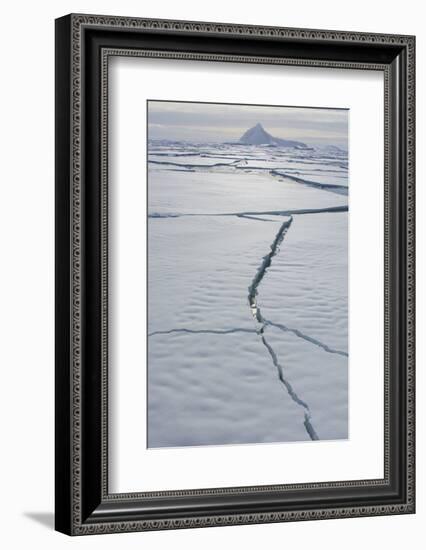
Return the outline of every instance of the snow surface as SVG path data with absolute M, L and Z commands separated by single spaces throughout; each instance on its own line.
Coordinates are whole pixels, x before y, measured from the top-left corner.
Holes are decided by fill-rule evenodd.
M 193 144 L 150 142 L 149 147 L 148 209 L 148 447 L 303 441 L 314 439 L 340 439 L 348 437 L 348 391 L 347 154 L 339 150 L 318 150 L 304 151 L 286 148 L 227 144 Z M 255 319 L 249 303 L 249 289 L 254 287 L 259 315 Z M 282 239 L 276 240 L 284 223 L 286 227 Z

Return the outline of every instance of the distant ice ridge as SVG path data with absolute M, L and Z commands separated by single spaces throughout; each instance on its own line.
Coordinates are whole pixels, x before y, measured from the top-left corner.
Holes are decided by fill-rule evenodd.
M 267 144 L 268 145 L 277 145 L 286 147 L 299 148 L 307 148 L 306 144 L 302 142 L 282 139 L 273 136 L 266 131 L 260 123 L 257 123 L 255 126 L 247 130 L 241 137 L 239 141 L 244 144 L 257 145 Z

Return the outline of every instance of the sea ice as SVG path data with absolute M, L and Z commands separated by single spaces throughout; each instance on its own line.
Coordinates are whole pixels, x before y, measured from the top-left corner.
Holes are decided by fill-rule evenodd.
M 348 437 L 348 308 L 347 267 L 348 237 L 347 154 L 340 150 L 307 150 L 238 144 L 193 144 L 150 142 L 149 149 L 148 216 L 148 447 L 303 441 L 313 439 L 343 439 Z M 255 281 L 257 317 L 248 297 Z

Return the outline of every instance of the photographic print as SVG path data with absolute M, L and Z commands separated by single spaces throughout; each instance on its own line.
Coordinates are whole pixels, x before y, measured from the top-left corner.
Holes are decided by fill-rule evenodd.
M 215 445 L 308 442 L 348 439 L 348 190 L 348 109 L 161 101 L 147 101 L 148 244 L 148 372 L 147 376 L 148 448 L 158 448 Z

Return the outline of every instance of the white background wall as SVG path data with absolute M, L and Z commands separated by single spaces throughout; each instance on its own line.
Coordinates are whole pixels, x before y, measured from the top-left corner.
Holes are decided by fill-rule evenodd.
M 158 0 L 144 3 L 130 0 L 19 2 L 15 0 L 3 5 L 1 33 L 1 107 L 0 129 L 1 149 L 0 236 L 1 240 L 0 301 L 1 344 L 0 357 L 2 372 L 0 391 L 1 452 L 0 457 L 0 543 L 5 549 L 26 548 L 60 549 L 71 546 L 82 548 L 228 548 L 235 545 L 251 548 L 275 546 L 308 548 L 314 545 L 330 549 L 354 549 L 362 546 L 394 549 L 417 544 L 424 537 L 426 478 L 424 469 L 425 457 L 426 378 L 422 368 L 425 358 L 425 291 L 421 281 L 426 278 L 424 245 L 425 163 L 422 153 L 425 149 L 426 41 L 425 20 L 421 1 L 321 0 L 306 0 L 299 2 L 220 0 L 205 2 L 198 0 Z M 53 161 L 54 131 L 54 18 L 70 12 L 80 12 L 346 30 L 417 34 L 418 160 L 417 182 L 418 232 L 418 403 L 418 515 L 210 529 L 91 537 L 71 539 L 53 531 L 53 431 L 54 239 Z

